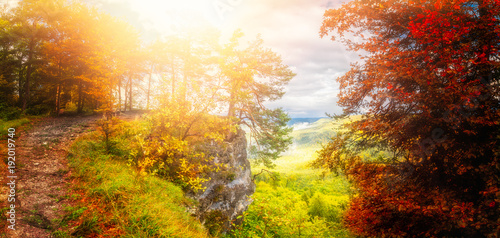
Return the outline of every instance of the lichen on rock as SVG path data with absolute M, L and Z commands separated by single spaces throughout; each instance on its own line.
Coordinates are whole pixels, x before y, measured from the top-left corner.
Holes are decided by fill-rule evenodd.
M 251 196 L 255 190 L 255 184 L 251 178 L 251 168 L 249 160 L 247 158 L 247 143 L 244 130 L 239 130 L 231 141 L 220 143 L 212 142 L 204 146 L 204 150 L 207 155 L 213 158 L 212 165 L 215 169 L 207 175 L 212 179 L 204 183 L 205 190 L 189 196 L 198 201 L 198 205 L 193 212 L 198 218 L 213 234 L 228 231 L 231 227 L 231 223 L 239 223 L 237 217 L 243 213 L 252 202 Z

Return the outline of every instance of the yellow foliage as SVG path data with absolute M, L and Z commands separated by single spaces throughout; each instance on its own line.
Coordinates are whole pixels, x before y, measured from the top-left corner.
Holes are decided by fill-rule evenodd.
M 195 192 L 206 189 L 203 184 L 209 180 L 206 175 L 211 169 L 210 164 L 211 158 L 201 151 L 197 150 L 196 147 L 209 141 L 219 141 L 223 139 L 222 132 L 227 131 L 227 127 L 217 125 L 215 117 L 208 121 L 200 120 L 204 125 L 199 125 L 195 123 L 190 125 L 192 132 L 196 131 L 196 136 L 191 136 L 184 139 L 181 133 L 187 127 L 184 123 L 189 123 L 189 119 L 183 115 L 183 120 L 180 120 L 181 114 L 165 109 L 149 116 L 148 121 L 151 126 L 145 134 L 135 131 L 134 144 L 131 149 L 131 158 L 129 161 L 131 165 L 135 165 L 141 174 L 154 174 L 166 178 L 179 184 L 185 188 L 189 189 Z M 211 126 L 205 125 L 204 123 L 211 123 L 215 123 Z M 219 125 L 225 123 L 222 118 Z M 218 132 L 213 128 L 217 128 Z

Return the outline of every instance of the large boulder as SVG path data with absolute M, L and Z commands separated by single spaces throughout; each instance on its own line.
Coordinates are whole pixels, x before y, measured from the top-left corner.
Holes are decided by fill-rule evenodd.
M 228 142 L 219 143 L 213 142 L 205 146 L 204 150 L 207 155 L 213 157 L 211 164 L 215 169 L 208 175 L 211 179 L 203 185 L 207 188 L 203 191 L 190 196 L 198 201 L 198 205 L 193 212 L 198 218 L 209 229 L 212 234 L 219 233 L 223 233 L 229 230 L 233 224 L 237 224 L 242 220 L 237 218 L 248 208 L 252 201 L 250 197 L 255 192 L 255 184 L 252 180 L 250 163 L 247 158 L 247 142 L 244 130 L 239 130 L 232 140 Z

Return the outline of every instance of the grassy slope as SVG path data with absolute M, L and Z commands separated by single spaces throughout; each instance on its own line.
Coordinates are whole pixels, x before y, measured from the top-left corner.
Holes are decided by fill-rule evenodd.
M 73 170 L 72 198 L 75 205 L 66 209 L 66 214 L 60 221 L 60 229 L 52 234 L 56 237 L 177 237 L 209 237 L 202 225 L 187 213 L 183 204 L 189 204 L 193 202 L 185 198 L 181 189 L 173 184 L 159 178 L 148 175 L 140 175 L 118 156 L 114 156 L 106 153 L 100 136 L 96 131 L 81 137 L 73 144 L 68 159 Z M 120 148 L 126 148 L 127 139 L 126 138 L 119 143 L 125 143 Z
M 0 119 L 0 134 L 2 137 L 3 139 L 8 133 L 8 129 L 11 128 L 17 128 L 26 124 L 30 122 L 30 119 L 26 118 L 20 118 L 22 119 L 18 119 L 6 121 Z

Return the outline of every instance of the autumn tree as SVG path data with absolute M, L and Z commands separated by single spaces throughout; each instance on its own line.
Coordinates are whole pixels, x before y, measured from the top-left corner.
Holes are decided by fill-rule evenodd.
M 2 10 L 0 20 L 0 101 L 2 102 L 0 106 L 4 112 L 9 108 L 14 108 L 17 103 L 18 96 L 16 93 L 16 87 L 19 62 L 13 53 L 17 50 L 14 48 L 15 42 L 11 33 L 12 27 L 8 20 L 7 13 L 5 10 Z
M 46 87 L 51 89 L 52 92 L 50 96 L 54 104 L 53 108 L 55 115 L 59 115 L 61 109 L 70 98 L 70 90 L 73 85 L 77 84 L 77 79 L 73 78 L 77 73 L 76 69 L 79 64 L 80 56 L 79 52 L 84 50 L 81 37 L 78 33 L 82 32 L 81 25 L 82 21 L 78 17 L 79 6 L 66 4 L 64 1 L 54 1 L 54 5 L 51 14 L 47 16 L 47 22 L 49 26 L 48 33 L 48 37 L 44 43 L 42 49 L 42 55 L 46 62 L 41 67 L 45 79 Z
M 336 9 L 330 9 L 325 12 L 321 36 L 332 35 L 332 39 L 342 41 L 352 50 L 362 52 L 364 56 L 361 63 L 354 64 L 351 70 L 338 79 L 341 89 L 338 100 L 346 115 L 364 114 L 363 119 L 347 125 L 349 132 L 340 134 L 321 150 L 316 165 L 331 169 L 343 171 L 358 188 L 345 218 L 346 225 L 358 234 L 370 236 L 409 237 L 477 236 L 482 237 L 499 232 L 500 202 L 499 175 L 499 90 L 499 18 L 500 4 L 496 1 L 485 0 L 471 1 L 445 1 L 353 0 Z M 377 159 L 363 157 L 365 149 L 376 149 L 385 153 L 386 157 Z
M 227 118 L 237 118 L 237 124 L 246 126 L 250 130 L 254 143 L 249 150 L 254 156 L 256 162 L 272 167 L 272 161 L 279 157 L 281 153 L 285 151 L 291 143 L 289 135 L 291 129 L 286 124 L 290 119 L 282 109 L 269 109 L 264 102 L 280 99 L 284 94 L 284 86 L 296 75 L 282 61 L 281 57 L 270 49 L 264 47 L 262 39 L 258 38 L 250 43 L 245 48 L 240 41 L 244 34 L 238 29 L 233 35 L 229 43 L 222 48 L 220 68 L 224 81 L 222 99 L 227 105 Z M 233 133 L 228 133 L 230 139 Z
M 148 47 L 150 52 L 147 62 L 154 71 L 150 77 L 154 76 L 157 80 L 156 85 L 156 89 L 151 96 L 154 103 L 150 106 L 154 111 L 161 112 L 159 116 L 163 117 L 168 120 L 175 132 L 171 131 L 171 133 L 180 139 L 185 140 L 191 137 L 201 136 L 203 133 L 195 132 L 191 130 L 204 123 L 202 119 L 209 114 L 217 114 L 217 107 L 216 96 L 220 88 L 212 73 L 215 63 L 212 55 L 218 39 L 217 32 L 200 30 L 201 31 L 185 31 L 155 42 Z
M 134 33 L 121 30 L 114 33 L 115 34 L 122 37 L 115 41 L 113 41 L 113 44 L 119 47 L 112 47 L 110 52 L 109 59 L 112 63 L 110 65 L 112 69 L 108 78 L 117 86 L 116 90 L 118 94 L 114 95 L 118 102 L 116 106 L 117 110 L 120 111 L 132 110 L 134 94 L 133 88 L 138 86 L 146 70 L 144 50 L 140 45 L 137 37 L 129 37 L 128 34 Z
M 9 99 L 10 106 L 16 100 L 18 106 L 27 113 L 42 113 L 52 110 L 57 115 L 67 102 L 72 102 L 77 105 L 77 111 L 81 113 L 84 109 L 95 110 L 102 108 L 112 108 L 115 100 L 114 94 L 119 77 L 125 74 L 124 70 L 133 71 L 136 76 L 141 69 L 135 55 L 125 52 L 141 50 L 137 33 L 128 25 L 83 3 L 59 0 L 55 1 L 21 1 L 17 6 L 7 11 L 3 8 L 1 17 L 2 31 L 0 35 L 2 54 L 1 62 L 3 70 L 1 72 L 2 84 Z M 127 88 L 130 93 L 131 84 Z
M 150 107 L 152 109 L 147 118 L 151 126 L 147 136 L 141 139 L 140 155 L 136 165 L 143 171 L 153 171 L 157 174 L 180 183 L 183 187 L 193 192 L 203 189 L 203 182 L 208 181 L 206 177 L 209 171 L 207 165 L 210 160 L 204 148 L 213 143 L 221 143 L 225 138 L 225 134 L 232 126 L 227 118 L 218 116 L 218 105 L 217 96 L 221 89 L 221 84 L 215 75 L 216 62 L 213 58 L 218 42 L 216 31 L 186 31 L 152 43 L 149 47 L 149 57 L 146 61 L 152 69 L 150 79 L 154 76 L 156 85 L 152 91 Z
M 178 182 L 185 188 L 195 193 L 202 188 L 209 171 L 214 168 L 206 166 L 221 166 L 210 162 L 210 157 L 206 155 L 207 149 L 218 143 L 231 142 L 238 136 L 243 136 L 241 127 L 248 126 L 253 138 L 257 138 L 254 151 L 258 161 L 270 166 L 273 159 L 286 149 L 291 140 L 288 136 L 289 129 L 285 126 L 289 118 L 281 109 L 267 109 L 264 102 L 278 99 L 284 94 L 283 87 L 294 75 L 275 53 L 263 47 L 263 42 L 259 39 L 246 45 L 240 43 L 241 33 L 237 31 L 228 44 L 221 45 L 218 31 L 211 29 L 190 29 L 154 42 L 149 47 L 150 57 L 146 60 L 151 67 L 149 78 L 156 78 L 157 84 L 151 105 L 152 110 L 148 117 L 150 128 L 145 136 L 138 139 L 141 146 L 137 151 L 137 158 L 134 163 L 143 171 L 152 172 Z
M 115 93 L 117 89 L 121 92 L 120 84 L 124 79 L 127 83 L 125 89 L 127 97 L 129 111 L 132 107 L 133 89 L 137 84 L 137 80 L 142 79 L 143 67 L 143 59 L 142 50 L 137 32 L 131 26 L 96 9 L 82 5 L 79 9 L 79 16 L 83 18 L 80 21 L 81 27 L 79 37 L 82 51 L 78 51 L 79 60 L 78 73 L 79 84 L 78 85 L 79 109 L 80 112 L 86 99 L 91 109 L 108 110 L 113 110 L 116 103 L 116 98 Z
M 23 112 L 29 105 L 32 97 L 32 87 L 37 84 L 40 78 L 36 73 L 36 69 L 43 61 L 41 54 L 41 50 L 43 43 L 47 36 L 46 10 L 50 7 L 51 1 L 22 1 L 13 11 L 9 18 L 10 27 L 15 50 L 17 51 L 16 56 L 19 65 L 17 83 L 18 81 L 19 102 Z
M 46 43 L 54 38 L 55 24 L 57 18 L 65 18 L 62 12 L 65 4 L 64 1 L 24 1 L 19 3 L 17 7 L 10 9 L 2 14 L 2 19 L 4 24 L 5 48 L 5 57 L 0 60 L 10 66 L 5 68 L 11 70 L 18 72 L 15 74 L 8 74 L 2 73 L 5 77 L 15 81 L 17 85 L 11 92 L 17 94 L 18 104 L 24 112 L 37 113 L 48 111 L 53 87 L 57 79 L 46 74 L 48 72 L 44 70 L 48 63 L 48 58 L 45 57 L 44 49 Z

